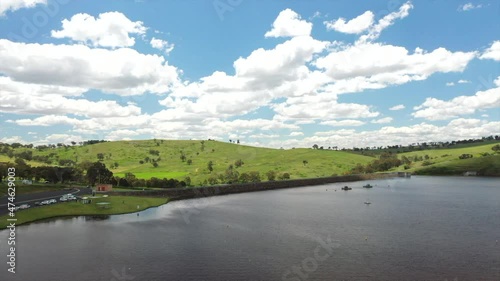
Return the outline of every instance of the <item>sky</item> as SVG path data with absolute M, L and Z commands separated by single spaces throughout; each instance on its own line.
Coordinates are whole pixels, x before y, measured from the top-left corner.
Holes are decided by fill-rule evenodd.
M 309 147 L 315 144 L 326 147 L 367 147 L 476 138 L 500 134 L 500 2 L 494 0 L 484 1 L 374 1 L 314 0 L 198 0 L 88 0 L 1 0 L 0 5 L 0 142 L 44 144 L 79 142 L 85 140 L 194 139 L 239 140 L 243 144 L 276 148 Z

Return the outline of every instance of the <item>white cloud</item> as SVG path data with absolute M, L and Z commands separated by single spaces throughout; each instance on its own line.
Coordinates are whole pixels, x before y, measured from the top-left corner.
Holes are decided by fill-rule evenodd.
M 138 136 L 139 134 L 137 131 L 133 130 L 125 130 L 121 129 L 123 130 L 115 130 L 111 132 L 106 136 L 106 140 L 117 141 L 117 140 L 121 140 L 130 139 L 131 137 Z
M 447 81 L 446 86 L 453 86 L 456 84 L 453 82 L 448 82 Z
M 298 136 L 302 136 L 305 134 L 302 132 L 292 132 L 288 135 L 293 137 Z
M 90 15 L 81 13 L 73 16 L 70 20 L 66 19 L 62 20 L 63 29 L 58 31 L 54 30 L 50 33 L 53 38 L 69 38 L 75 41 L 91 45 L 95 47 L 109 47 L 113 48 L 120 47 L 130 47 L 135 45 L 135 38 L 130 36 L 131 34 L 144 35 L 147 29 L 140 21 L 134 22 L 129 19 L 123 14 L 119 12 L 109 12 L 101 14 L 96 18 Z
M 287 37 L 306 36 L 310 35 L 312 29 L 312 25 L 313 24 L 301 19 L 300 15 L 290 9 L 282 10 L 272 25 L 272 29 L 265 33 L 265 37 Z
M 482 4 L 480 4 L 474 5 L 474 4 L 469 2 L 469 3 L 464 4 L 459 6 L 459 8 L 458 9 L 462 11 L 469 11 L 475 9 L 481 8 L 482 6 Z
M 457 83 L 462 84 L 471 83 L 471 81 L 466 80 L 462 79 L 457 82 Z
M 310 71 L 305 64 L 313 59 L 313 55 L 322 51 L 327 46 L 326 42 L 317 41 L 308 36 L 293 37 L 270 50 L 260 49 L 255 50 L 247 57 L 238 59 L 234 62 L 235 76 L 228 75 L 224 72 L 215 71 L 212 75 L 205 77 L 196 82 L 177 87 L 173 93 L 159 103 L 169 108 L 162 112 L 163 118 L 170 120 L 195 119 L 201 120 L 208 117 L 219 117 L 224 118 L 248 113 L 260 107 L 269 105 L 273 99 L 291 95 L 302 95 L 313 92 L 319 86 L 325 82 L 325 76 Z
M 333 30 L 344 33 L 353 34 L 358 34 L 366 30 L 373 24 L 374 20 L 374 14 L 370 11 L 366 11 L 366 12 L 346 22 L 345 18 L 340 18 L 335 21 L 329 21 L 331 22 L 325 21 L 324 24 L 328 30 Z
M 339 148 L 366 147 L 368 144 L 373 147 L 399 144 L 406 145 L 414 143 L 441 141 L 449 141 L 461 139 L 479 138 L 483 136 L 496 135 L 500 134 L 500 122 L 492 122 L 482 121 L 475 119 L 457 119 L 450 121 L 447 125 L 440 126 L 424 123 L 400 127 L 387 126 L 374 131 L 358 131 L 354 129 L 344 130 L 337 130 L 322 132 L 317 132 L 312 136 L 304 138 L 300 140 L 294 139 L 272 141 L 268 144 L 273 147 L 283 147 L 287 148 L 294 147 L 311 147 L 314 143 L 323 146 L 338 146 Z
M 4 137 L 0 138 L 0 143 L 10 143 L 8 144 L 17 143 L 28 144 L 29 142 L 24 140 L 22 137 L 18 136 L 13 136 L 9 137 Z
M 325 125 L 327 125 L 337 127 L 343 127 L 356 126 L 360 126 L 365 124 L 365 122 L 357 120 L 342 120 L 338 121 L 334 120 L 331 120 L 327 121 L 320 122 L 320 124 Z
M 155 38 L 154 36 L 150 42 L 150 45 L 154 48 L 163 51 L 167 54 L 168 54 L 173 50 L 175 45 L 170 43 L 167 41 Z
M 418 118 L 424 118 L 428 120 L 444 120 L 449 119 L 463 115 L 472 114 L 481 109 L 494 108 L 500 107 L 500 86 L 483 91 L 478 91 L 474 96 L 459 96 L 447 101 L 440 100 L 435 98 L 427 98 L 423 104 L 414 108 L 416 111 L 412 115 Z
M 81 45 L 26 44 L 14 42 L 0 38 L 0 73 L 5 75 L 16 81 L 35 84 L 70 87 L 101 90 L 106 93 L 113 93 L 121 95 L 135 95 L 149 92 L 154 93 L 165 93 L 170 91 L 173 86 L 179 83 L 177 68 L 169 65 L 162 56 L 154 55 L 147 55 L 139 53 L 135 50 L 127 48 L 113 50 L 103 49 L 94 49 Z
M 378 38 L 383 30 L 392 25 L 396 19 L 402 19 L 408 16 L 410 9 L 414 8 L 409 0 L 401 6 L 398 11 L 389 14 L 385 16 L 377 22 L 377 24 L 371 26 L 368 31 L 366 35 L 361 36 L 357 42 L 360 43 L 372 41 Z
M 379 43 L 365 43 L 351 46 L 339 51 L 332 52 L 326 56 L 318 59 L 314 64 L 318 67 L 325 70 L 326 74 L 337 80 L 358 77 L 366 77 L 367 81 L 383 83 L 381 85 L 400 84 L 415 80 L 423 80 L 434 73 L 439 72 L 454 72 L 463 71 L 467 65 L 475 56 L 476 52 L 451 52 L 443 48 L 436 49 L 429 53 L 417 49 L 412 55 L 403 47 L 388 45 L 383 45 Z
M 379 113 L 371 110 L 371 107 L 366 105 L 351 103 L 338 103 L 335 95 L 324 93 L 311 96 L 294 97 L 287 98 L 285 102 L 273 105 L 272 107 L 281 119 L 286 120 L 312 120 L 316 119 L 323 120 L 343 118 L 348 118 L 353 119 L 375 117 L 379 115 Z
M 482 55 L 479 57 L 482 59 L 491 59 L 496 61 L 500 61 L 500 41 L 494 41 L 490 47 L 484 51 Z
M 38 4 L 47 4 L 47 0 L 2 0 L 0 3 L 0 17 L 4 16 L 8 10 L 13 12 L 22 8 L 32 8 Z
M 400 105 L 396 105 L 388 109 L 394 111 L 405 109 L 405 106 L 402 104 L 398 104 Z
M 383 118 L 371 121 L 371 123 L 378 124 L 382 124 L 391 123 L 393 120 L 394 119 L 390 117 L 387 117 Z

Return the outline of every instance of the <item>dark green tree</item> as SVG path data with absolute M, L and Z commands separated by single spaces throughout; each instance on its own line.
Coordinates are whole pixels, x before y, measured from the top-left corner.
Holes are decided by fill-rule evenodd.
M 113 173 L 108 169 L 107 169 L 105 164 L 100 162 L 94 162 L 87 170 L 87 174 L 86 174 L 88 182 L 92 185 L 93 185 L 97 182 L 98 183 L 110 183 L 113 176 Z

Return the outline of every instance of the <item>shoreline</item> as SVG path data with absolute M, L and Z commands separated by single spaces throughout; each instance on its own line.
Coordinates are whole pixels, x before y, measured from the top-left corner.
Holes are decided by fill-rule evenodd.
M 254 183 L 245 183 L 221 185 L 207 186 L 187 188 L 179 188 L 160 190 L 134 191 L 117 191 L 101 192 L 105 194 L 112 196 L 120 195 L 125 196 L 164 197 L 168 197 L 172 201 L 205 197 L 217 196 L 221 195 L 243 193 L 270 190 L 303 187 L 327 184 L 343 182 L 352 182 L 368 180 L 373 180 L 398 177 L 396 173 L 382 173 L 378 174 L 366 174 L 326 177 L 305 179 L 298 179 L 278 181 L 270 181 Z
M 155 207 L 162 206 L 172 201 L 176 201 L 188 199 L 192 199 L 241 193 L 254 192 L 269 190 L 304 187 L 343 182 L 353 182 L 369 180 L 374 180 L 397 177 L 397 173 L 383 173 L 379 174 L 369 174 L 355 175 L 339 176 L 319 178 L 287 180 L 281 181 L 271 181 L 255 183 L 235 184 L 186 188 L 181 188 L 161 190 L 135 191 L 121 191 L 99 192 L 99 194 L 106 194 L 112 196 L 149 197 L 161 197 L 166 199 L 165 203 L 155 206 L 151 206 L 138 211 L 110 213 L 96 214 L 68 214 L 54 215 L 41 218 L 16 224 L 16 226 L 25 225 L 46 220 L 68 217 L 90 216 L 109 215 L 118 215 L 136 213 Z M 1 231 L 7 228 L 0 228 Z

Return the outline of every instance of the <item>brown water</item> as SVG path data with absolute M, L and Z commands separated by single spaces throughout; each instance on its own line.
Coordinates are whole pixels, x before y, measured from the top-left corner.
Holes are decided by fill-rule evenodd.
M 222 196 L 174 202 L 136 214 L 112 216 L 99 219 L 86 217 L 56 220 L 17 227 L 17 274 L 7 273 L 7 231 L 0 232 L 0 252 L 3 266 L 0 273 L 1 280 L 240 280 L 500 280 L 500 179 L 449 177 L 414 177 L 410 179 L 401 179 L 370 181 L 375 187 L 369 190 L 361 187 L 368 182 L 348 183 L 354 190 L 340 191 L 346 183 Z

